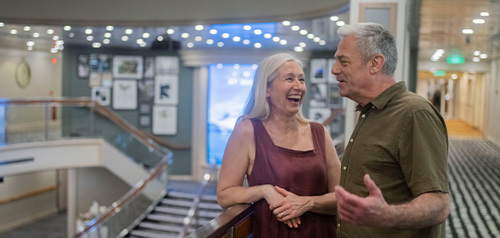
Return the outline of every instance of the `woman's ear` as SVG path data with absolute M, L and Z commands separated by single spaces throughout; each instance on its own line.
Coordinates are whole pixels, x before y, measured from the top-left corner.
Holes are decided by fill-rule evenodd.
M 385 58 L 384 56 L 380 54 L 376 54 L 375 57 L 374 55 L 370 61 L 370 73 L 374 74 L 382 70 L 383 66 L 385 63 Z

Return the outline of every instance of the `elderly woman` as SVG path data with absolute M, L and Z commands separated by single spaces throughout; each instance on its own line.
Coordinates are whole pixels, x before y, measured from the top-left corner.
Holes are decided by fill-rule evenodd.
M 301 62 L 289 54 L 279 53 L 266 58 L 259 64 L 250 96 L 244 112 L 239 119 L 226 147 L 221 168 L 217 192 L 218 203 L 224 208 L 243 203 L 255 203 L 255 209 L 253 237 L 335 237 L 335 227 L 336 200 L 334 190 L 340 179 L 340 163 L 332 141 L 325 127 L 317 123 L 306 121 L 301 112 L 301 106 L 306 93 L 305 78 Z M 246 174 L 249 187 L 242 186 Z

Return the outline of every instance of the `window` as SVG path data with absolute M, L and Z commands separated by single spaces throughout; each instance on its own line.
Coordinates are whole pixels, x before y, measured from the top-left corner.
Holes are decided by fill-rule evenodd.
M 223 154 L 228 140 L 233 130 L 238 117 L 241 116 L 245 106 L 247 98 L 251 90 L 254 76 L 257 65 L 245 64 L 214 64 L 209 65 L 208 102 L 207 153 L 207 162 L 215 161 L 220 165 L 222 161 Z

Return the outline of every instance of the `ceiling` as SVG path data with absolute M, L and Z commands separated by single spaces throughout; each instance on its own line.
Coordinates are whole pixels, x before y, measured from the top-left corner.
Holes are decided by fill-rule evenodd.
M 491 53 L 499 51 L 497 40 L 500 40 L 500 1 L 496 0 L 422 0 L 420 16 L 419 45 L 419 60 L 430 60 L 432 56 L 437 49 L 441 49 L 445 51 L 443 55 L 438 61 L 446 62 L 447 57 L 453 55 L 463 55 L 465 62 L 471 62 L 475 51 L 487 54 L 488 58 L 479 60 L 484 61 L 496 56 Z M 471 35 L 462 33 L 462 29 L 470 29 L 474 31 Z M 485 23 L 479 24 L 473 23 L 473 19 L 483 19 Z M 490 16 L 481 16 L 481 12 L 488 12 Z
M 121 1 L 104 1 L 120 5 L 133 4 L 113 11 L 109 4 L 104 6 L 96 13 L 88 13 L 88 18 L 84 19 L 89 9 L 78 1 L 80 5 L 62 5 L 57 7 L 72 9 L 67 11 L 49 11 L 36 0 L 15 1 L 7 8 L 0 9 L 0 45 L 4 47 L 23 48 L 27 50 L 37 50 L 61 52 L 65 45 L 81 45 L 98 48 L 111 47 L 149 48 L 156 41 L 170 39 L 180 42 L 182 49 L 221 48 L 260 48 L 265 49 L 305 51 L 334 50 L 339 40 L 335 30 L 343 23 L 349 23 L 349 8 L 346 0 L 331 0 L 293 1 L 296 6 L 292 7 L 284 0 L 280 0 L 268 7 L 265 0 L 249 1 L 237 1 L 240 5 L 236 7 L 234 1 L 220 0 L 211 0 L 220 4 L 198 5 L 209 1 L 186 0 L 184 8 L 189 5 L 189 11 L 181 10 L 180 6 L 173 6 L 162 12 L 153 9 L 164 4 L 166 0 L 143 0 L 152 4 L 147 7 L 142 6 L 132 17 L 130 10 L 138 7 L 133 0 Z M 437 61 L 446 61 L 447 56 L 461 54 L 466 62 L 471 62 L 475 51 L 488 54 L 488 58 L 479 59 L 483 61 L 496 57 L 491 52 L 499 51 L 500 29 L 500 0 L 409 0 L 411 11 L 418 12 L 420 4 L 420 22 L 418 46 L 420 60 L 430 60 L 438 49 L 445 51 Z M 20 14 L 21 3 L 30 2 L 36 6 L 29 9 L 30 14 Z M 473 34 L 468 35 L 461 33 L 464 28 L 473 29 Z M 84 2 L 90 6 L 103 1 L 92 0 Z M 59 0 L 42 1 L 48 5 L 62 2 Z M 474 24 L 472 19 L 484 19 L 484 24 Z M 43 14 L 36 14 L 36 8 L 44 9 Z M 488 12 L 490 16 L 481 16 L 480 12 Z M 105 21 L 106 13 L 109 13 L 110 21 Z M 419 18 L 411 18 L 410 23 L 414 23 Z M 224 4 L 232 7 L 232 11 L 227 10 Z M 410 31 L 417 30 L 409 26 Z M 223 6 L 216 9 L 212 6 Z M 152 20 L 147 19 L 149 13 Z M 105 29 L 113 25 L 113 29 Z M 129 28 L 132 33 L 126 33 Z

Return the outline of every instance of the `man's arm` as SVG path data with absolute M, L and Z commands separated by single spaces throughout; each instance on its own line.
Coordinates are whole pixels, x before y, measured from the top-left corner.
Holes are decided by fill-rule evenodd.
M 359 225 L 380 227 L 406 229 L 418 229 L 445 222 L 449 214 L 449 194 L 441 192 L 432 192 L 422 194 L 407 203 L 394 205 L 388 205 L 382 195 L 381 191 L 370 178 L 369 175 L 365 175 L 364 182 L 369 192 L 369 196 L 364 198 L 352 194 L 348 192 L 340 186 L 336 186 L 336 195 L 340 220 Z

